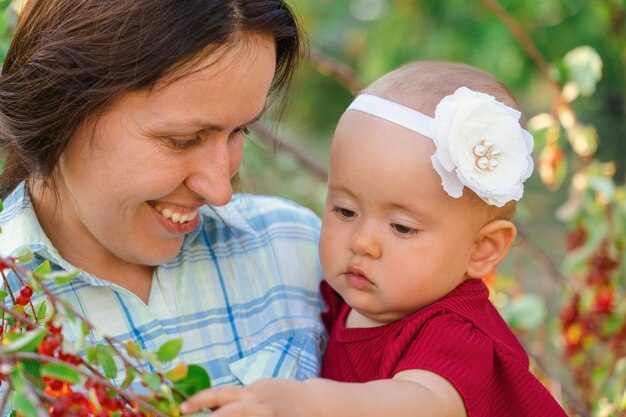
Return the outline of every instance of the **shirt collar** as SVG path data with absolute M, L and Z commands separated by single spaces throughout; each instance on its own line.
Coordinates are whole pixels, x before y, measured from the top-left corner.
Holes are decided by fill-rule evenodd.
M 48 238 L 45 234 L 37 218 L 26 188 L 23 181 L 14 190 L 3 202 L 3 209 L 0 213 L 0 224 L 2 228 L 0 235 L 0 255 L 5 256 L 13 256 L 20 247 L 27 246 L 35 253 L 39 253 L 46 258 L 56 262 L 60 259 L 59 255 Z
M 200 210 L 202 217 L 199 226 L 193 231 L 187 235 L 185 242 L 190 242 L 195 238 L 203 227 L 203 221 L 212 221 L 216 223 L 220 223 L 224 225 L 238 230 L 241 232 L 254 236 L 258 236 L 258 235 L 251 223 L 242 213 L 239 208 L 240 206 L 239 202 L 243 200 L 245 195 L 241 194 L 236 194 L 228 204 L 224 206 L 217 206 L 205 205 Z

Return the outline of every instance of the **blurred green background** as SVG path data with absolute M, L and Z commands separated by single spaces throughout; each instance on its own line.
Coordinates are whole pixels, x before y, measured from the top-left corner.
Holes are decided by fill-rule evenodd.
M 593 315 L 592 301 L 583 301 L 596 295 L 598 289 L 584 286 L 584 277 L 591 258 L 578 259 L 579 265 L 573 269 L 567 247 L 568 236 L 581 224 L 606 232 L 608 220 L 602 212 L 591 221 L 587 210 L 579 208 L 566 212 L 582 191 L 573 191 L 572 180 L 578 172 L 588 179 L 597 173 L 619 191 L 624 183 L 626 163 L 626 2 L 622 0 L 518 0 L 485 1 L 457 0 L 292 0 L 292 4 L 300 16 L 308 38 L 311 58 L 306 61 L 288 97 L 288 104 L 279 122 L 273 125 L 280 139 L 299 148 L 300 160 L 279 145 L 262 142 L 253 136 L 248 144 L 242 176 L 245 191 L 280 195 L 322 212 L 325 180 L 301 163 L 302 158 L 327 168 L 329 144 L 335 124 L 353 97 L 355 79 L 365 84 L 409 61 L 423 59 L 461 61 L 494 74 L 512 90 L 535 131 L 537 169 L 529 181 L 515 219 L 522 233 L 518 243 L 502 266 L 492 286 L 492 298 L 524 342 L 533 359 L 533 368 L 572 415 L 619 416 L 626 411 L 626 363 L 604 336 L 580 337 L 583 348 L 577 353 L 567 353 L 570 327 L 565 327 L 561 319 L 565 306 L 583 293 L 581 310 Z M 595 327 L 598 320 L 623 322 L 624 302 L 624 268 L 619 261 L 619 269 L 613 272 L 611 284 L 618 295 L 610 317 L 580 319 L 581 326 Z M 619 248 L 615 258 L 623 259 L 623 231 L 611 242 Z M 540 117 L 552 117 L 551 134 L 541 128 Z M 563 120 L 568 111 L 575 113 L 577 129 Z M 596 241 L 585 249 L 589 255 L 603 236 L 596 235 Z M 595 204 L 595 193 L 588 204 Z M 590 344 L 601 346 L 592 351 Z

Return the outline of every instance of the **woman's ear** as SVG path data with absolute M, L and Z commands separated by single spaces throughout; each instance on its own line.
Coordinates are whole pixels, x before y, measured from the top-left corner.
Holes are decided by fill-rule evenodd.
M 473 249 L 468 266 L 466 270 L 466 275 L 472 278 L 483 278 L 492 272 L 495 268 L 506 256 L 517 234 L 516 226 L 512 222 L 504 220 L 496 220 L 489 223 L 483 227 L 477 232 Z

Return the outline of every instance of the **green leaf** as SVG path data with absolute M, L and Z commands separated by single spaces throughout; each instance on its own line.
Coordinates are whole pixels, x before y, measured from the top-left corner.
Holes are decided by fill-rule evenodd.
M 14 405 L 15 409 L 20 411 L 20 413 L 26 417 L 38 417 L 36 406 L 27 398 L 25 394 L 18 392 L 16 392 L 13 397 L 12 401 Z
M 80 268 L 71 272 L 64 271 L 60 271 L 50 272 L 42 275 L 42 279 L 49 280 L 54 280 L 57 284 L 62 285 L 66 284 L 73 280 L 77 276 L 81 273 Z
M 125 378 L 121 385 L 121 388 L 124 389 L 128 388 L 132 383 L 135 379 L 136 375 L 136 371 L 131 367 L 129 366 L 125 366 L 125 370 L 126 374 Z
M 100 365 L 103 371 L 104 375 L 107 379 L 116 379 L 118 371 L 117 365 L 114 359 L 109 346 L 99 344 L 96 348 L 96 353 L 97 361 Z
M 18 338 L 10 342 L 8 345 L 0 347 L 0 354 L 6 354 L 18 352 L 34 352 L 39 344 L 44 338 L 47 332 L 45 328 L 39 328 L 32 330 L 25 333 Z
M 147 373 L 140 376 L 142 380 L 148 387 L 154 391 L 158 391 L 161 384 L 161 379 L 159 375 L 152 373 Z
M 87 360 L 90 364 L 94 364 L 95 363 L 97 359 L 96 348 L 92 346 L 87 346 L 85 349 L 85 355 Z
M 36 316 L 38 320 L 42 320 L 45 316 L 47 311 L 47 304 L 45 300 L 42 300 L 42 301 L 37 311 L 37 312 Z
M 211 387 L 211 381 L 209 375 L 205 369 L 197 365 L 188 365 L 188 372 L 186 377 L 174 383 L 174 387 L 185 394 L 187 396 L 191 396 L 198 392 Z
M 4 300 L 8 295 L 8 292 L 4 290 L 0 290 L 0 301 Z
M 157 353 L 157 357 L 159 361 L 164 362 L 168 362 L 173 360 L 177 357 L 181 350 L 184 341 L 180 338 L 176 338 L 178 339 L 173 339 L 166 342 L 160 347 Z
M 50 262 L 46 260 L 40 264 L 33 272 L 33 274 L 41 275 L 51 273 L 51 269 Z
M 65 364 L 59 364 L 56 363 L 52 364 L 44 365 L 41 369 L 41 374 L 48 377 L 67 382 L 73 384 L 79 384 L 81 380 L 79 372 L 74 369 L 70 366 Z
M 141 354 L 141 358 L 145 359 L 147 361 L 158 370 L 162 369 L 163 366 L 161 362 L 158 360 L 157 355 L 155 352 L 148 351 L 144 351 L 142 350 L 140 356 Z
M 19 393 L 23 393 L 26 385 L 26 380 L 23 374 L 22 367 L 19 363 L 11 372 L 11 384 L 12 389 Z
M 14 254 L 14 258 L 20 263 L 22 264 L 26 264 L 34 260 L 35 256 L 34 254 L 28 246 L 21 246 Z
M 46 384 L 42 381 L 40 370 L 42 365 L 39 360 L 21 360 L 19 365 L 23 366 L 24 373 L 29 375 L 28 380 L 33 384 L 37 386 L 40 390 L 44 389 Z
M 519 327 L 530 330 L 537 328 L 543 321 L 547 313 L 546 309 L 541 298 L 534 294 L 525 294 L 522 296 L 513 300 L 501 311 L 503 317 L 512 328 Z

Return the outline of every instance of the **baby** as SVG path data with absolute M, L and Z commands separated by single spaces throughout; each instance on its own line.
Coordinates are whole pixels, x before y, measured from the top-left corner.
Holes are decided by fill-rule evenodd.
M 488 290 L 481 278 L 491 273 L 504 258 L 516 236 L 516 228 L 510 220 L 523 191 L 523 182 L 532 174 L 532 136 L 525 130 L 515 99 L 505 87 L 493 77 L 467 65 L 441 62 L 416 62 L 385 75 L 363 91 L 343 115 L 333 136 L 327 198 L 320 241 L 320 258 L 326 280 L 321 289 L 329 309 L 323 316 L 330 335 L 323 363 L 322 378 L 303 381 L 264 379 L 245 387 L 222 387 L 205 391 L 188 400 L 182 410 L 187 413 L 206 407 L 215 409 L 214 417 L 254 417 L 479 416 L 567 416 L 557 402 L 530 372 L 526 352 L 488 299 Z

